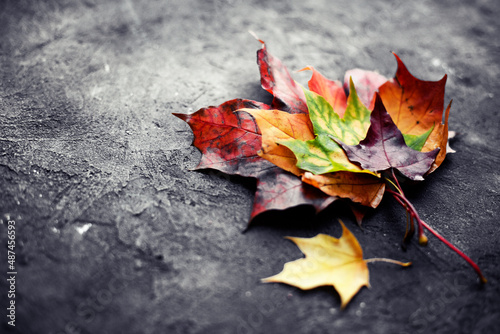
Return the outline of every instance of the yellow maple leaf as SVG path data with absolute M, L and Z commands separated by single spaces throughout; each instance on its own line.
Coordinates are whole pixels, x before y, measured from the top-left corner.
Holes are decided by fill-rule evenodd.
M 347 229 L 343 223 L 339 220 L 343 230 L 342 236 L 338 239 L 323 233 L 311 238 L 286 237 L 296 244 L 306 257 L 285 264 L 283 270 L 279 274 L 263 279 L 265 283 L 272 282 L 290 284 L 303 290 L 307 290 L 322 286 L 332 285 L 340 295 L 341 303 L 341 309 L 345 307 L 357 292 L 364 286 L 369 287 L 369 274 L 367 263 L 378 261 L 391 262 L 405 267 L 411 265 L 411 262 L 405 263 L 389 259 L 378 258 L 372 259 L 363 259 L 363 252 L 359 243 L 353 234 Z

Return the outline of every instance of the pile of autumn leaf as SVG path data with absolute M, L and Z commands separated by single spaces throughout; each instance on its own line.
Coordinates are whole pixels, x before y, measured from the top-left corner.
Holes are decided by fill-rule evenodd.
M 311 205 L 319 212 L 336 200 L 342 198 L 352 200 L 354 213 L 360 220 L 363 214 L 360 206 L 377 208 L 385 192 L 390 192 L 410 214 L 412 230 L 414 217 L 418 224 L 420 240 L 424 239 L 421 220 L 403 194 L 397 178 L 420 180 L 440 166 L 448 151 L 448 119 L 451 103 L 446 110 L 443 124 L 445 76 L 437 82 L 423 81 L 412 76 L 399 57 L 395 55 L 398 65 L 395 77 L 389 80 L 375 72 L 356 69 L 347 71 L 344 84 L 327 79 L 312 67 L 303 68 L 313 73 L 306 89 L 297 84 L 281 61 L 267 51 L 263 41 L 257 55 L 262 87 L 274 96 L 271 105 L 244 99 L 234 99 L 217 106 L 203 108 L 192 114 L 173 114 L 188 123 L 194 134 L 194 144 L 202 153 L 202 158 L 196 169 L 212 168 L 225 173 L 257 178 L 257 188 L 250 221 L 263 212 L 274 209 L 281 210 L 299 205 Z M 322 285 L 333 285 L 341 296 L 342 306 L 346 305 L 362 286 L 368 285 L 367 260 L 363 260 L 361 247 L 350 231 L 342 223 L 343 235 L 339 239 L 321 234 L 313 238 L 291 238 L 307 257 L 286 264 L 283 272 L 263 281 L 288 283 L 307 290 Z

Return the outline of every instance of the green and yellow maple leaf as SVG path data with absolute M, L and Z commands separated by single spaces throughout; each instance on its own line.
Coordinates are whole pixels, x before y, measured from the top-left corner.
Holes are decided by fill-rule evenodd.
M 288 147 L 295 155 L 297 159 L 297 167 L 315 174 L 322 174 L 339 171 L 372 173 L 370 171 L 364 170 L 357 165 L 349 161 L 342 148 L 330 138 L 332 136 L 346 142 L 357 143 L 364 138 L 370 124 L 370 111 L 362 104 L 357 95 L 353 82 L 351 81 L 351 93 L 348 98 L 346 108 L 342 119 L 335 111 L 328 101 L 324 98 L 316 93 L 304 89 L 310 118 L 314 129 L 315 138 L 308 141 L 303 141 L 295 139 L 281 140 L 278 143 Z

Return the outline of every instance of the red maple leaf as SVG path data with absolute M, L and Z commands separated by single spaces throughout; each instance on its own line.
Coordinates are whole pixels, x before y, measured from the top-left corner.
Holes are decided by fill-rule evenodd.
M 261 86 L 263 88 L 274 96 L 271 106 L 275 109 L 283 110 L 292 113 L 308 113 L 307 105 L 305 101 L 305 96 L 303 90 L 295 82 L 291 77 L 289 72 L 285 65 L 277 58 L 268 53 L 264 42 L 259 40 L 262 44 L 262 48 L 257 53 L 257 62 L 259 66 L 261 78 Z

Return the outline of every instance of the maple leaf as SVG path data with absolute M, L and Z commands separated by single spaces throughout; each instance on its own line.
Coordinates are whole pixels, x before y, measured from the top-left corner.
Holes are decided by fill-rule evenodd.
M 296 166 L 297 162 L 294 154 L 285 146 L 277 144 L 281 141 L 289 139 L 308 140 L 314 138 L 313 128 L 308 115 L 304 114 L 292 114 L 278 110 L 261 110 L 243 109 L 239 111 L 247 112 L 254 117 L 257 124 L 262 134 L 262 149 L 258 152 L 259 156 L 271 162 L 277 166 L 296 175 L 300 175 L 304 173 Z
M 235 113 L 236 109 L 247 108 L 270 109 L 268 105 L 255 101 L 239 99 L 234 99 L 219 105 L 201 109 L 191 114 L 174 113 L 175 116 L 187 122 L 193 131 L 194 137 L 193 145 L 202 152 L 202 158 L 195 169 L 213 168 L 229 174 L 237 174 L 243 176 L 257 177 L 261 171 L 273 167 L 267 161 L 258 156 L 257 152 L 261 146 L 261 134 L 253 118 L 244 113 Z
M 380 178 L 370 174 L 361 173 L 343 172 L 339 172 L 316 175 L 306 171 L 301 180 L 321 190 L 328 195 L 351 199 L 353 201 L 369 207 L 376 208 L 382 200 L 385 189 L 385 182 Z
M 439 151 L 439 148 L 429 152 L 421 152 L 414 150 L 406 145 L 403 136 L 386 110 L 379 95 L 377 93 L 374 110 L 371 112 L 370 123 L 371 124 L 365 139 L 355 146 L 348 145 L 332 137 L 335 140 L 343 147 L 350 160 L 355 162 L 360 163 L 361 167 L 376 172 L 380 172 L 392 168 L 396 169 L 409 178 L 413 180 L 423 180 L 423 176 L 431 167 Z
M 266 49 L 266 45 L 262 40 L 258 39 L 262 43 L 262 47 L 257 53 L 257 62 L 259 66 L 261 78 L 261 86 L 275 97 L 271 105 L 274 109 L 284 110 L 291 113 L 308 113 L 307 107 L 305 101 L 304 94 L 300 86 L 292 79 L 288 70 L 279 59 L 271 55 Z
M 329 138 L 332 136 L 339 139 L 348 144 L 356 144 L 365 137 L 367 131 L 370 124 L 370 111 L 362 104 L 357 95 L 352 80 L 351 83 L 351 93 L 348 98 L 347 105 L 342 118 L 337 114 L 330 104 L 321 96 L 313 92 L 305 90 L 306 99 L 310 117 L 316 137 L 312 140 L 306 141 L 298 139 L 284 140 L 278 142 L 288 147 L 295 155 L 297 159 L 297 167 L 311 172 L 315 174 L 321 174 L 338 171 L 365 172 L 369 172 L 352 163 L 347 157 L 341 147 Z
M 451 153 L 455 152 L 448 146 L 448 117 L 451 105 L 450 103 L 445 113 L 444 123 L 441 123 L 443 116 L 443 111 L 444 93 L 447 76 L 445 75 L 440 81 L 424 81 L 417 78 L 412 75 L 398 56 L 394 54 L 398 65 L 395 77 L 384 84 L 379 88 L 380 95 L 388 112 L 391 116 L 398 127 L 402 132 L 408 146 L 424 152 L 432 151 L 436 148 L 440 147 L 441 149 L 429 173 L 437 169 L 444 160 L 447 153 Z
M 317 188 L 303 182 L 296 176 L 285 172 L 278 167 L 274 167 L 261 174 L 257 181 L 257 189 L 255 195 L 254 205 L 251 213 L 250 222 L 259 214 L 271 210 L 282 210 L 301 205 L 310 205 L 314 207 L 317 212 L 321 211 L 335 201 L 337 197 L 331 196 L 326 194 Z
M 412 264 L 386 259 L 363 259 L 363 250 L 355 237 L 347 228 L 339 219 L 343 231 L 341 237 L 337 238 L 324 234 L 319 234 L 312 238 L 286 237 L 296 244 L 306 257 L 285 264 L 283 270 L 279 274 L 263 279 L 265 283 L 273 282 L 289 284 L 304 290 L 308 290 L 321 286 L 333 286 L 339 294 L 341 301 L 341 308 L 345 308 L 348 303 L 363 286 L 369 287 L 369 275 L 367 262 L 384 261 L 398 264 L 405 267 Z
M 447 76 L 446 74 L 440 81 L 423 81 L 416 78 L 411 74 L 398 56 L 394 53 L 398 65 L 395 77 L 379 87 L 379 93 L 386 109 L 402 133 L 419 135 L 427 131 L 436 124 L 441 124 L 444 105 L 444 92 Z

